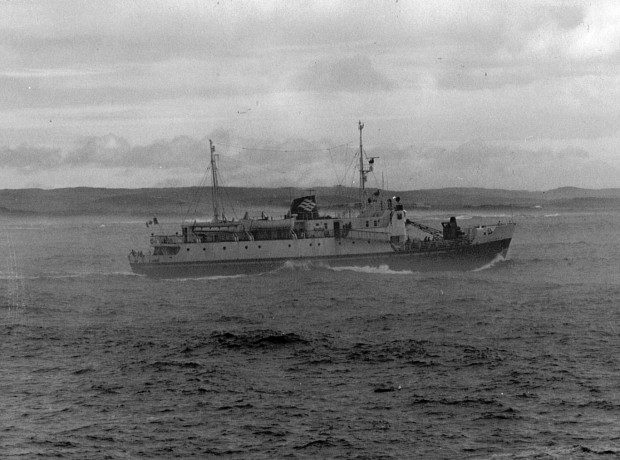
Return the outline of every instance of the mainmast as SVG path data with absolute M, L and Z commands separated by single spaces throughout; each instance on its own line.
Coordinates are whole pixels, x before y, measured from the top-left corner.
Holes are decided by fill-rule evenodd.
M 220 207 L 219 190 L 218 183 L 217 164 L 216 160 L 215 147 L 212 142 L 212 140 L 209 140 L 210 148 L 210 156 L 212 175 L 212 198 L 213 204 L 214 222 L 220 221 Z M 222 220 L 223 218 L 223 212 L 222 214 Z
M 359 163 L 359 171 L 360 175 L 359 184 L 359 198 L 363 206 L 364 200 L 364 192 L 366 179 L 366 175 L 364 169 L 363 154 L 362 135 L 362 131 L 365 125 L 359 120 L 358 124 L 360 135 L 360 140 Z
M 373 171 L 374 161 L 376 157 L 370 157 L 368 163 L 368 167 L 366 170 L 364 167 L 364 159 L 362 137 L 362 131 L 365 125 L 359 120 L 360 141 L 359 162 L 359 171 L 360 175 L 359 182 L 359 198 L 363 208 L 365 204 L 365 185 L 367 178 L 368 173 Z

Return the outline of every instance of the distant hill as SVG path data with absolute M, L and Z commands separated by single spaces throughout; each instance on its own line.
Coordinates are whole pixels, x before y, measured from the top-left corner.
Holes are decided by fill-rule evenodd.
M 570 187 L 566 187 L 540 192 L 496 189 L 470 188 L 453 188 L 421 190 L 401 193 L 402 197 L 408 202 L 428 205 L 437 208 L 484 207 L 523 207 L 527 208 L 537 206 L 550 207 L 564 207 L 589 205 L 594 206 L 620 205 L 620 193 L 620 189 L 585 189 Z
M 177 188 L 114 189 L 81 187 L 46 190 L 34 189 L 0 190 L 0 215 L 123 215 L 142 216 L 165 215 L 209 215 L 211 208 L 211 189 L 194 187 Z M 452 188 L 417 190 L 400 192 L 386 191 L 386 195 L 399 195 L 410 210 L 419 207 L 439 209 L 486 208 L 531 208 L 537 206 L 548 208 L 595 209 L 620 209 L 620 189 L 598 189 L 594 190 L 567 187 L 542 192 L 476 188 Z M 248 208 L 286 208 L 294 197 L 315 193 L 322 208 L 338 207 L 356 202 L 357 189 L 342 187 L 318 187 L 313 190 L 293 188 L 253 188 L 227 187 L 222 189 L 223 199 L 240 215 Z

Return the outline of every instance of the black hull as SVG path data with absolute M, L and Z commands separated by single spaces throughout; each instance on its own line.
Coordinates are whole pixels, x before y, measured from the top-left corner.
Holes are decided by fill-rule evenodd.
M 505 257 L 512 239 L 503 239 L 482 244 L 461 246 L 422 251 L 400 252 L 391 252 L 372 254 L 330 257 L 290 259 L 292 258 L 243 260 L 231 261 L 184 263 L 130 263 L 133 272 L 156 278 L 176 278 L 241 275 L 267 273 L 285 267 L 287 262 L 292 263 L 311 264 L 319 266 L 339 267 L 358 266 L 380 266 L 385 265 L 392 270 L 431 271 L 464 271 L 479 268 L 490 262 L 497 256 Z

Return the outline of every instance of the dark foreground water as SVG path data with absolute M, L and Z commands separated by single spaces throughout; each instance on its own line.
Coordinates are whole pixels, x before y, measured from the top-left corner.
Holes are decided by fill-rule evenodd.
M 218 455 L 258 458 L 411 458 L 549 458 L 616 457 L 620 455 L 620 221 L 618 212 L 559 212 L 539 211 L 513 216 L 520 223 L 507 259 L 471 272 L 392 272 L 382 267 L 352 267 L 342 270 L 291 265 L 279 271 L 256 276 L 157 281 L 129 274 L 125 253 L 146 244 L 144 222 L 120 222 L 112 218 L 37 219 L 3 220 L 0 226 L 0 353 L 0 457 L 57 456 L 67 458 L 206 457 Z M 429 223 L 440 217 L 426 213 Z

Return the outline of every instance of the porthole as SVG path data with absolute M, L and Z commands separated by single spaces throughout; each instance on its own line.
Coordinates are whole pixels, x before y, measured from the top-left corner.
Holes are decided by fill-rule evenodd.
M 310 248 L 312 245 L 312 243 L 309 243 Z
M 291 244 L 288 244 L 289 249 L 291 246 Z
M 261 245 L 258 245 L 259 250 L 261 247 Z
M 318 243 L 318 247 L 319 246 L 322 244 Z
M 245 247 L 246 251 L 248 248 L 247 244 Z
M 190 251 L 190 248 L 185 249 L 188 251 Z
M 226 250 L 226 246 L 225 247 L 224 245 L 223 250 Z
M 352 244 L 355 244 L 355 241 L 353 241 Z
M 202 250 L 205 251 L 206 251 L 206 248 L 203 247 Z

